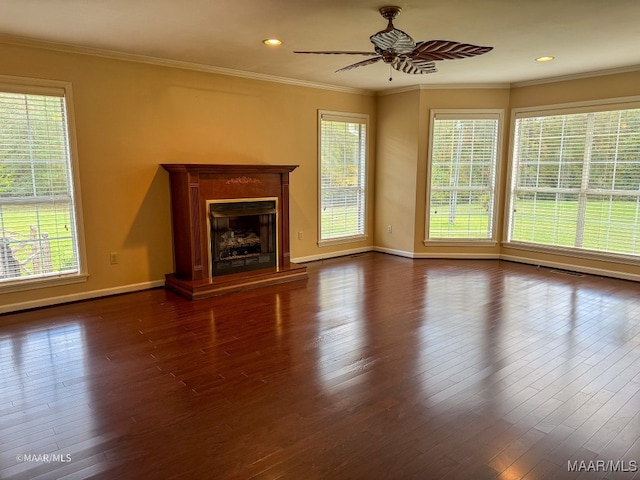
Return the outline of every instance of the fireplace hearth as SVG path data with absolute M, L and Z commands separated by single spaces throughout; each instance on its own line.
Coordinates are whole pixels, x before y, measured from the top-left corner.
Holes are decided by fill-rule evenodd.
M 306 267 L 290 263 L 289 238 L 289 174 L 297 166 L 255 165 L 162 164 L 169 173 L 171 194 L 175 272 L 166 276 L 165 285 L 167 289 L 193 300 L 264 286 L 307 279 Z

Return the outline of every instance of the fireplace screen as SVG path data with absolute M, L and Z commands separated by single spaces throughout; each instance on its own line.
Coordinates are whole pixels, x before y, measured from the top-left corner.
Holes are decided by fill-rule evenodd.
M 209 210 L 211 229 L 212 271 L 213 276 L 253 270 L 276 266 L 277 253 L 276 246 L 276 200 L 271 200 L 259 201 L 242 201 L 218 203 L 210 203 Z

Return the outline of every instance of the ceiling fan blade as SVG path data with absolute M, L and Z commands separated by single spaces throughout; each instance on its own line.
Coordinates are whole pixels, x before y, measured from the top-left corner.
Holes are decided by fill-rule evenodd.
M 295 51 L 292 53 L 307 54 L 336 54 L 357 55 L 361 55 L 372 56 L 377 55 L 377 53 L 368 51 L 369 52 L 357 51 Z
M 409 54 L 416 48 L 416 44 L 412 38 L 407 33 L 395 28 L 394 28 L 381 31 L 371 36 L 370 41 L 374 44 L 376 48 L 385 51 L 392 50 L 397 54 Z
M 367 59 L 360 62 L 358 62 L 342 68 L 336 71 L 336 73 L 341 72 L 342 72 L 353 69 L 359 67 L 369 65 L 377 62 L 381 60 L 383 58 L 379 56 L 374 57 L 376 58 Z
M 415 48 L 409 56 L 414 60 L 418 59 L 432 61 L 467 58 L 484 54 L 492 50 L 494 48 L 460 43 L 452 41 L 440 40 L 430 40 L 432 41 L 417 42 Z
M 399 61 L 391 63 L 393 68 L 399 71 L 410 74 L 423 74 L 436 73 L 437 69 L 434 62 L 425 60 L 406 57 L 402 57 L 397 59 Z

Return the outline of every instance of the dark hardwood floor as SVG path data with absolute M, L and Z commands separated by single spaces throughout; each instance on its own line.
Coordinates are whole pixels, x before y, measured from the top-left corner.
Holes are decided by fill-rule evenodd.
M 211 479 L 639 479 L 640 447 L 640 284 L 626 281 L 575 275 L 501 261 L 414 260 L 374 253 L 308 264 L 310 280 L 193 302 L 159 289 L 0 316 L 0 478 Z

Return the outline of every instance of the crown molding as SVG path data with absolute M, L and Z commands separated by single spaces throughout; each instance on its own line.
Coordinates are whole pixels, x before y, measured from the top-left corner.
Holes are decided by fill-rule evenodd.
M 603 76 L 640 71 L 640 65 L 635 65 L 596 71 L 508 83 L 452 84 L 423 84 L 378 91 L 373 90 L 319 83 L 265 74 L 244 71 L 190 62 L 122 52 L 97 48 L 72 45 L 0 34 L 0 43 L 16 46 L 42 49 L 66 53 L 85 55 L 123 61 L 229 76 L 309 88 L 333 91 L 337 92 L 370 96 L 386 96 L 418 90 L 490 89 L 506 89 L 533 86 Z
M 635 72 L 640 71 L 640 65 L 631 65 L 633 66 L 622 67 L 610 69 L 587 72 L 547 78 L 511 83 L 511 88 L 525 87 L 567 81 L 597 77 L 625 73 Z
M 371 90 L 325 84 L 276 76 L 207 65 L 203 64 L 121 52 L 91 47 L 78 46 L 11 36 L 0 33 L 0 43 L 16 46 L 43 49 L 66 53 L 77 54 L 158 66 L 229 76 L 309 88 L 334 91 L 344 93 L 374 96 L 375 92 Z
M 413 85 L 411 86 L 406 87 L 402 87 L 391 89 L 378 91 L 374 94 L 377 96 L 384 96 L 415 91 L 420 89 L 420 85 Z
M 420 85 L 420 89 L 423 90 L 438 89 L 436 90 L 451 89 L 507 89 L 511 87 L 510 83 L 497 82 L 495 83 L 465 84 L 434 84 Z
M 531 86 L 555 83 L 560 82 L 626 73 L 630 73 L 640 71 L 640 65 L 634 65 L 630 66 L 610 69 L 551 77 L 542 79 L 529 80 L 520 82 L 506 83 L 474 84 L 439 84 L 417 85 L 375 92 L 376 96 L 381 96 L 390 95 L 418 90 L 429 90 L 433 89 L 437 90 L 466 89 L 506 89 Z
M 418 90 L 441 90 L 470 89 L 509 89 L 512 85 L 508 83 L 488 83 L 486 84 L 426 84 L 416 85 L 394 89 L 385 90 L 376 92 L 376 96 L 382 96 L 408 92 Z

